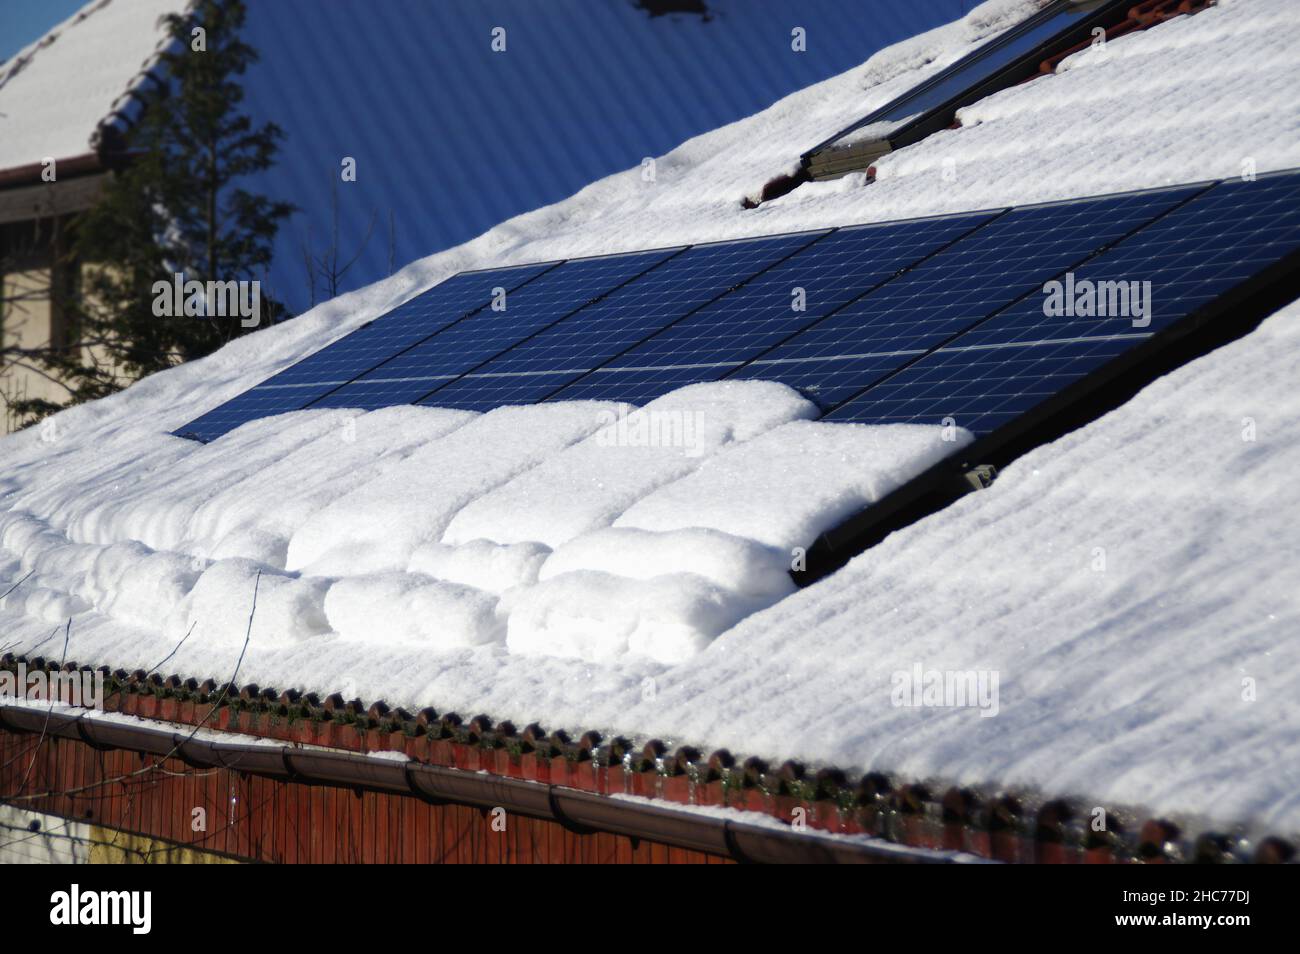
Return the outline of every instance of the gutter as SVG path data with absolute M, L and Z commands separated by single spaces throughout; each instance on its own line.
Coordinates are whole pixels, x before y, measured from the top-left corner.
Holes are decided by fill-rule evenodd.
M 509 813 L 556 823 L 569 830 L 607 832 L 720 856 L 744 863 L 953 863 L 974 860 L 963 853 L 907 847 L 872 838 L 797 831 L 724 817 L 719 813 L 666 808 L 625 797 L 600 795 L 556 785 L 406 761 L 376 758 L 335 750 L 208 740 L 170 727 L 151 727 L 27 705 L 0 703 L 0 730 L 81 741 L 99 750 L 122 749 L 160 757 L 177 757 L 195 769 L 227 769 L 296 784 L 349 788 L 484 808 L 503 808 Z

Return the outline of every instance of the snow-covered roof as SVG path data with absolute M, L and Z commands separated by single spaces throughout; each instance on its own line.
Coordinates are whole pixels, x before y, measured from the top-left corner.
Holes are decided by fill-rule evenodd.
M 1300 166 L 1300 29 L 1291 0 L 1233 0 L 1073 56 L 1056 72 L 963 109 L 962 125 L 880 159 L 874 184 L 857 175 L 805 186 L 749 211 L 740 202 L 817 142 L 1026 13 L 1025 0 L 991 0 L 960 22 L 883 51 L 858 69 L 789 97 L 756 116 L 689 141 L 659 160 L 652 183 L 634 168 L 278 326 L 0 442 L 0 587 L 23 581 L 0 608 L 0 648 L 56 656 L 71 617 L 70 659 L 228 678 L 243 645 L 256 584 L 257 606 L 239 679 L 578 727 L 607 728 L 780 757 L 1046 788 L 1171 810 L 1300 829 L 1300 805 L 1277 766 L 1300 756 L 1300 648 L 1292 638 L 1300 601 L 1285 575 L 1300 541 L 1294 526 L 1296 306 L 1286 309 L 1247 337 L 1168 375 L 1116 412 L 1017 461 L 987 490 L 899 532 L 823 582 L 796 594 L 786 574 L 791 547 L 906 480 L 943 451 L 930 429 L 819 424 L 804 398 L 770 381 L 692 386 L 646 408 L 692 424 L 696 440 L 664 446 L 619 436 L 624 408 L 583 402 L 501 409 L 482 415 L 428 407 L 306 411 L 253 422 L 204 447 L 166 433 L 457 270 L 1081 196 Z M 891 699 L 895 672 L 997 672 L 999 712 L 896 706 Z
M 166 35 L 158 22 L 163 15 L 183 11 L 187 0 L 93 0 L 64 22 L 0 65 L 0 171 L 34 165 L 48 157 L 63 159 L 83 156 L 95 150 L 94 138 L 101 123 L 114 118 L 151 64 Z

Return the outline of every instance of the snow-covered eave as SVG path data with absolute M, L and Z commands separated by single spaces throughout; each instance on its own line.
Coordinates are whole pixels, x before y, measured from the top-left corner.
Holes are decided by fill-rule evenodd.
M 498 810 L 560 824 L 567 829 L 609 832 L 744 862 L 773 863 L 968 863 L 982 860 L 970 854 L 933 846 L 900 845 L 865 832 L 836 832 L 819 825 L 791 827 L 767 816 L 722 805 L 649 798 L 570 783 L 573 779 L 529 778 L 466 764 L 435 764 L 406 753 L 401 746 L 351 752 L 313 745 L 277 745 L 261 735 L 214 733 L 189 724 L 82 710 L 25 699 L 0 703 L 0 731 L 87 743 L 99 750 L 122 750 L 165 758 L 178 757 L 196 769 L 230 769 L 298 785 L 339 787 Z
M 392 765 L 400 788 L 410 787 L 418 796 L 445 795 L 410 783 L 408 769 L 431 774 L 432 785 L 446 768 L 483 783 L 491 805 L 500 805 L 502 781 L 547 784 L 549 790 L 581 789 L 627 806 L 662 813 L 675 803 L 705 814 L 778 832 L 786 825 L 804 826 L 850 853 L 897 850 L 900 857 L 856 860 L 941 861 L 980 860 L 1044 863 L 1110 863 L 1132 861 L 1281 863 L 1294 859 L 1300 833 L 1267 831 L 1245 818 L 1231 825 L 1185 814 L 1154 815 L 1140 806 L 1108 804 L 1079 792 L 1052 792 L 995 784 L 964 786 L 942 778 L 910 779 L 744 754 L 687 743 L 672 747 L 660 739 L 639 740 L 599 730 L 546 731 L 535 722 L 524 727 L 480 713 L 467 721 L 455 713 L 423 708 L 416 713 L 378 701 L 345 700 L 340 693 L 328 695 L 150 673 L 18 659 L 9 653 L 0 658 L 0 670 L 14 671 L 23 661 L 30 671 L 101 672 L 106 680 L 102 712 L 42 700 L 0 697 L 0 731 L 58 733 L 98 745 L 165 755 L 183 739 L 187 761 L 195 741 L 218 750 L 227 737 L 239 748 L 288 742 L 284 754 L 325 749 L 361 762 L 358 785 L 373 784 L 376 757 Z M 667 830 L 653 825 L 639 835 L 662 841 L 674 828 L 669 817 Z M 312 778 L 274 756 L 275 767 L 303 782 Z M 460 788 L 453 799 L 474 805 L 473 793 Z M 1104 809 L 1105 830 L 1091 827 L 1099 808 Z M 932 857 L 905 857 L 909 850 L 941 853 Z M 100 737 L 86 727 L 105 727 Z M 807 844 L 792 851 L 820 850 Z

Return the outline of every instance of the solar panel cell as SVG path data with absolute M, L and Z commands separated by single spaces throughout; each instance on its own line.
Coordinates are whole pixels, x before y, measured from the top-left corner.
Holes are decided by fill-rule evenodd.
M 501 307 L 487 307 L 452 325 L 311 404 L 315 407 L 350 407 L 370 409 L 416 401 L 582 307 L 682 250 L 678 248 L 568 261 L 501 299 Z
M 299 409 L 394 355 L 489 302 L 499 287 L 508 293 L 551 268 L 555 262 L 500 269 L 460 273 L 305 358 L 252 389 L 206 413 L 177 431 L 178 435 L 208 442 L 247 421 Z
M 526 340 L 470 374 L 455 380 L 419 403 L 484 411 L 505 404 L 522 404 L 540 402 L 579 377 L 693 311 L 700 308 L 827 233 L 821 231 L 691 247 L 613 293 Z
M 989 433 L 1223 294 L 1300 247 L 1300 175 L 1220 183 L 1076 270 L 1061 286 L 1060 307 L 1050 296 L 1056 289 L 1046 289 L 1005 310 L 827 415 L 828 420 L 868 422 L 937 422 L 946 417 L 977 433 Z
M 1015 209 L 995 219 L 913 269 L 849 305 L 747 365 L 735 377 L 779 380 L 803 391 L 828 409 L 944 343 L 1019 297 L 1033 293 L 1047 281 L 1193 195 L 1199 187 L 1184 187 Z
M 621 400 L 641 405 L 675 388 L 698 382 L 718 380 L 763 352 L 991 218 L 994 213 L 985 212 L 839 229 L 755 277 L 743 287 L 682 319 L 556 394 L 555 399 Z

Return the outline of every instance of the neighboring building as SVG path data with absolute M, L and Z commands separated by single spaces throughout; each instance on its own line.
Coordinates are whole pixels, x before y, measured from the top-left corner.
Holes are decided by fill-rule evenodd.
M 793 24 L 784 0 L 721 0 L 706 4 L 571 3 L 561 14 L 528 1 L 487 8 L 475 2 L 405 5 L 283 0 L 249 4 L 245 40 L 263 55 L 245 76 L 246 107 L 256 122 L 274 121 L 286 132 L 277 165 L 260 176 L 257 191 L 296 204 L 301 211 L 279 230 L 268 291 L 296 314 L 340 292 L 381 279 L 402 263 L 467 240 L 512 216 L 546 205 L 701 133 L 753 113 L 790 92 L 853 67 L 882 46 L 959 17 L 970 3 L 956 0 L 917 5 L 907 0 L 877 0 L 870 16 L 843 21 L 841 0 L 806 0 Z M 62 343 L 67 328 L 49 289 L 76 291 L 78 265 L 63 258 L 68 217 L 87 206 L 121 156 L 121 134 L 132 121 L 133 93 L 150 74 L 160 15 L 185 9 L 186 0 L 95 0 L 0 67 L 0 268 L 6 300 L 0 310 L 6 344 L 24 349 Z M 0 402 L 23 397 L 62 401 L 62 386 L 28 367 L 0 367 Z M 308 278 L 303 251 L 323 252 L 337 215 L 340 259 L 357 258 L 344 276 Z M 343 188 L 331 186 L 346 155 L 357 160 L 357 179 Z M 491 50 L 493 17 L 502 18 L 509 39 L 504 56 Z M 452 99 L 435 93 L 453 84 L 476 93 Z M 323 63 L 359 64 L 365 74 L 322 67 Z M 791 50 L 793 28 L 806 32 L 805 49 Z M 583 74 L 565 74 L 562 63 L 586 60 Z M 45 182 L 46 158 L 56 159 L 56 180 Z M 381 104 L 365 100 L 374 89 L 386 90 Z
M 97 1 L 0 66 L 0 405 L 4 432 L 18 424 L 9 407 L 11 401 L 38 398 L 61 404 L 68 397 L 65 389 L 23 357 L 22 351 L 66 344 L 69 332 L 64 302 L 79 289 L 80 263 L 69 258 L 69 230 L 74 217 L 94 204 L 113 168 L 125 160 L 121 136 L 133 117 L 133 95 L 147 75 L 162 36 L 156 27 L 159 16 L 183 8 L 183 0 L 141 0 L 131 3 Z

